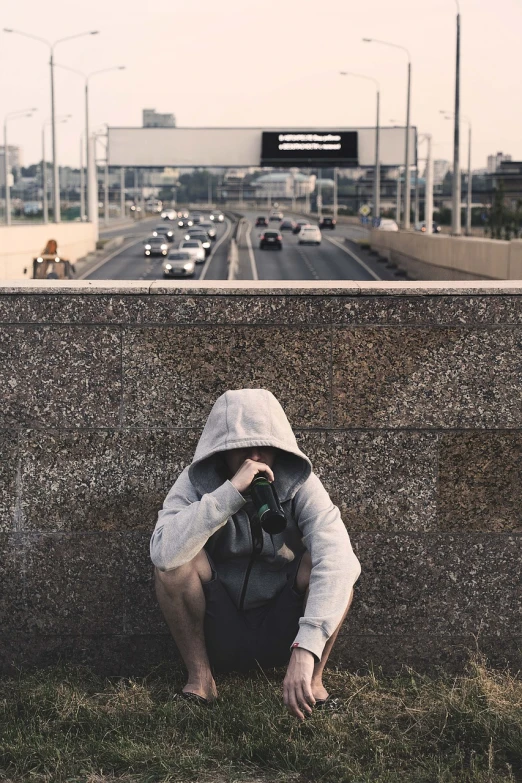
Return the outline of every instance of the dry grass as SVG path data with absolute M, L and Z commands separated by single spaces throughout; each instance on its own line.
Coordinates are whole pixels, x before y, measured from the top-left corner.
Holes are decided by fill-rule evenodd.
M 522 780 L 522 681 L 519 674 L 489 669 L 481 653 L 471 653 L 465 674 L 453 678 L 441 671 L 437 677 L 422 676 L 406 666 L 397 677 L 387 678 L 372 669 L 358 676 L 342 670 L 327 670 L 324 684 L 344 701 L 338 713 L 318 712 L 302 724 L 286 712 L 280 695 L 284 670 L 218 678 L 220 699 L 210 710 L 172 698 L 185 682 L 181 669 L 166 675 L 157 671 L 142 679 L 101 678 L 84 669 L 70 667 L 27 673 L 0 680 L 0 782 L 7 783 L 164 783 L 195 781 L 199 783 L 305 783 L 514 783 Z

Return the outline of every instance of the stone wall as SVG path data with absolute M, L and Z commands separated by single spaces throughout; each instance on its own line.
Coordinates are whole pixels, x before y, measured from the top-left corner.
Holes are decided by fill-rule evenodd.
M 36 281 L 0 290 L 0 513 L 0 669 L 65 661 L 84 662 L 105 673 L 140 674 L 176 654 L 154 597 L 148 545 L 159 507 L 181 470 L 190 462 L 204 422 L 216 397 L 229 388 L 265 387 L 282 402 L 302 447 L 340 510 L 362 568 L 353 604 L 330 660 L 355 670 L 370 662 L 390 673 L 405 663 L 425 672 L 440 664 L 459 672 L 467 659 L 466 648 L 484 650 L 492 665 L 522 665 L 522 518 L 520 500 L 522 476 L 522 283 L 445 284 L 391 283 L 282 283 L 270 290 L 260 283 L 107 283 Z

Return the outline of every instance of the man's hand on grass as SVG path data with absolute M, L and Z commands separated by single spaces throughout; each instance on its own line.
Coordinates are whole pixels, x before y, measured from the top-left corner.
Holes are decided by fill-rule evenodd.
M 312 653 L 304 649 L 294 648 L 292 653 L 283 684 L 283 694 L 284 702 L 291 714 L 295 715 L 301 721 L 305 720 L 304 712 L 310 716 L 312 712 L 312 707 L 315 703 L 311 685 L 315 659 Z

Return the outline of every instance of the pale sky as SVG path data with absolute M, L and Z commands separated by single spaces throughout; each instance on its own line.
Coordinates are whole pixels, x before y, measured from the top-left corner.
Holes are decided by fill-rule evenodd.
M 385 40 L 408 47 L 412 60 L 412 124 L 433 135 L 433 157 L 452 160 L 452 125 L 439 114 L 439 109 L 453 110 L 454 98 L 456 0 L 326 0 L 151 0 L 89 0 L 73 3 L 69 0 L 3 0 L 2 24 L 52 41 L 90 29 L 99 29 L 101 34 L 58 45 L 54 61 L 87 72 L 122 64 L 126 70 L 92 78 L 90 108 L 91 130 L 107 123 L 113 126 L 140 126 L 143 107 L 176 114 L 178 126 L 342 127 L 375 125 L 375 95 L 372 83 L 337 75 L 339 70 L 356 71 L 378 79 L 381 86 L 381 124 L 405 124 L 407 56 L 402 51 L 362 42 L 362 36 Z M 522 160 L 522 123 L 520 35 L 522 28 L 522 3 L 518 0 L 460 0 L 462 34 L 461 109 L 473 122 L 472 167 L 485 168 L 487 155 L 500 151 Z M 12 34 L 0 33 L 0 101 L 2 122 L 5 113 L 34 106 L 40 110 L 33 117 L 10 121 L 8 142 L 22 147 L 24 166 L 41 159 L 41 123 L 50 117 L 48 50 L 43 44 Z M 60 165 L 79 165 L 80 134 L 84 128 L 83 81 L 75 74 L 55 69 L 57 115 L 73 114 L 69 122 L 59 125 L 58 154 Z M 462 124 L 461 166 L 467 163 L 467 125 Z

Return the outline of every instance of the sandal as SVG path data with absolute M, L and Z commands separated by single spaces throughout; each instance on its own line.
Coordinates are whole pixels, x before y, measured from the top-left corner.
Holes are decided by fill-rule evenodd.
M 325 699 L 316 700 L 315 704 L 315 708 L 321 710 L 326 710 L 339 711 L 342 706 L 342 700 L 337 697 L 331 697 L 330 695 Z
M 175 695 L 179 698 L 199 704 L 203 706 L 210 706 L 211 702 L 207 699 L 203 697 L 198 694 L 191 692 L 181 692 Z

